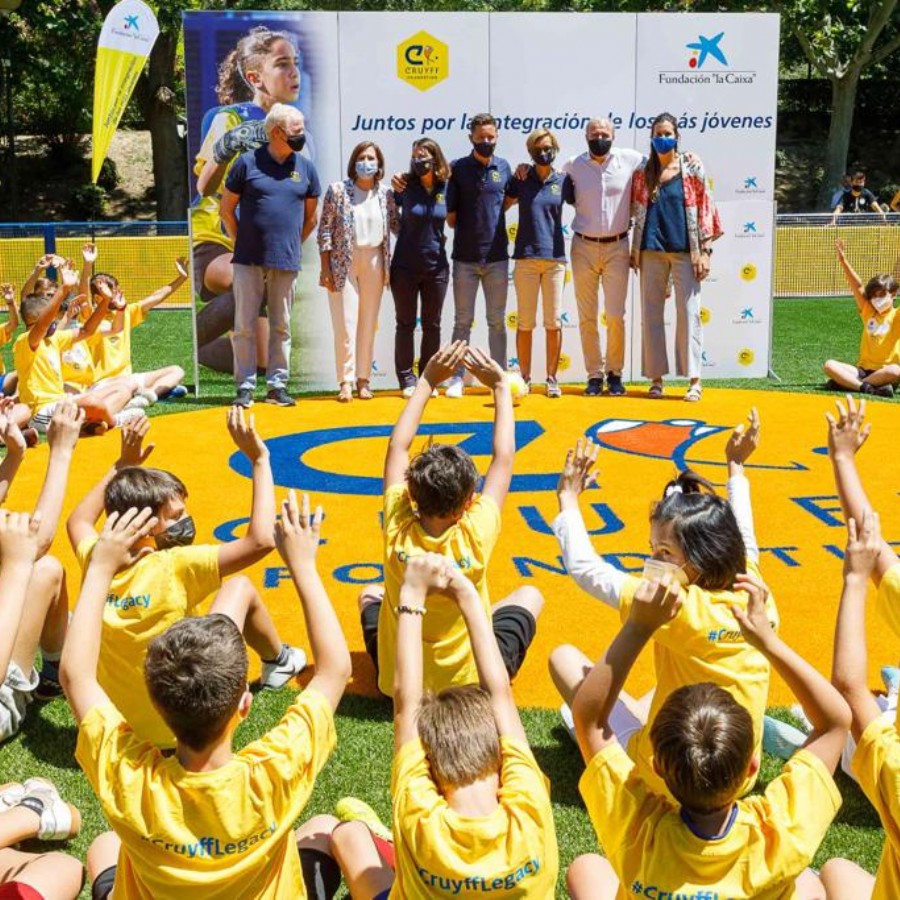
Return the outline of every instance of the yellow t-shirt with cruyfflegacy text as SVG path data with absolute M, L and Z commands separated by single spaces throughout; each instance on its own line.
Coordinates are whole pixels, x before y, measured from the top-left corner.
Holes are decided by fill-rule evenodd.
M 657 685 L 646 725 L 632 737 L 627 749 L 637 765 L 637 774 L 657 791 L 670 797 L 663 781 L 653 770 L 653 752 L 649 733 L 659 709 L 672 692 L 686 685 L 710 682 L 723 688 L 750 713 L 753 721 L 755 752 L 761 753 L 762 731 L 769 688 L 770 666 L 765 657 L 745 641 L 731 607 L 747 608 L 748 594 L 742 591 L 709 591 L 692 585 L 683 591 L 683 604 L 677 616 L 653 634 L 653 648 Z M 619 609 L 622 621 L 626 621 L 640 578 L 629 577 L 623 590 Z M 774 599 L 770 595 L 767 606 L 771 624 L 777 630 L 779 621 Z M 747 571 L 761 579 L 760 570 L 754 562 L 748 560 Z M 742 794 L 751 789 L 756 779 L 755 774 L 748 778 L 741 790 Z
M 871 900 L 896 900 L 900 895 L 900 738 L 895 725 L 883 716 L 869 723 L 861 736 L 851 763 L 852 770 L 857 777 L 861 788 L 878 813 L 884 833 L 885 839 Z
M 579 788 L 604 853 L 621 882 L 616 899 L 677 897 L 785 900 L 796 897 L 795 880 L 811 862 L 841 804 L 842 798 L 827 767 L 813 754 L 801 749 L 785 765 L 781 775 L 771 782 L 764 793 L 736 801 L 724 834 L 711 840 L 694 832 L 677 806 L 651 789 L 636 772 L 636 766 L 617 742 L 596 753 L 579 781 Z
M 304 900 L 306 896 L 293 825 L 307 804 L 316 778 L 336 744 L 332 710 L 326 698 L 313 688 L 300 694 L 274 728 L 236 753 L 230 761 L 218 769 L 201 772 L 186 771 L 175 756 L 164 756 L 157 748 L 139 739 L 113 704 L 96 705 L 86 714 L 79 728 L 76 756 L 90 783 L 113 830 L 122 841 L 112 894 L 118 900 L 156 900 L 184 896 L 196 900 L 233 900 L 246 897 L 263 900 Z
M 104 610 L 98 672 L 98 681 L 139 738 L 165 748 L 175 746 L 174 736 L 151 702 L 144 680 L 144 662 L 149 643 L 176 622 L 194 613 L 195 607 L 222 584 L 218 564 L 218 545 L 197 545 L 152 552 L 115 575 L 110 586 Z M 82 570 L 86 571 L 97 537 L 91 536 L 81 542 L 75 553 Z
M 860 314 L 863 326 L 861 335 L 858 366 L 866 369 L 875 370 L 887 365 L 900 363 L 900 311 L 900 307 L 893 307 L 884 313 L 878 313 L 870 303 L 866 302 Z
M 131 330 L 146 319 L 146 313 L 138 302 L 126 306 L 123 312 L 123 325 L 121 331 L 115 334 L 110 333 L 111 321 L 105 321 L 91 339 L 91 347 L 94 360 L 95 376 L 96 380 L 132 374 L 131 341 Z
M 385 492 L 383 517 L 385 545 L 384 569 L 385 592 L 378 623 L 379 688 L 386 695 L 392 695 L 396 649 L 397 614 L 395 610 L 405 576 L 406 558 L 430 552 L 440 554 L 452 560 L 473 583 L 482 599 L 486 613 L 490 616 L 490 602 L 487 583 L 487 565 L 500 533 L 500 511 L 493 499 L 483 495 L 476 498 L 458 521 L 438 537 L 429 536 L 423 529 L 413 509 L 406 486 L 398 483 Z M 437 691 L 450 686 L 478 682 L 478 675 L 467 629 L 457 604 L 449 597 L 436 593 L 428 595 L 427 610 L 423 618 L 423 673 L 425 690 Z
M 33 414 L 57 402 L 64 397 L 65 393 L 62 371 L 62 354 L 68 351 L 78 339 L 78 331 L 57 329 L 52 335 L 43 338 L 35 351 L 30 346 L 27 332 L 20 335 L 14 343 L 13 352 L 15 367 L 19 377 L 18 389 L 20 401 L 30 407 Z
M 389 897 L 393 900 L 429 900 L 445 898 L 530 898 L 544 900 L 554 895 L 558 869 L 558 851 L 548 783 L 527 744 L 513 738 L 501 737 L 500 785 L 497 808 L 485 817 L 462 816 L 452 809 L 435 785 L 421 740 L 408 741 L 395 756 L 392 773 L 393 815 L 396 865 L 396 879 Z

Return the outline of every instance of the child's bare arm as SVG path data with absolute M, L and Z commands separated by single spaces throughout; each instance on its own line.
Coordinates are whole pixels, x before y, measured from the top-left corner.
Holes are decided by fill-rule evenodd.
M 863 291 L 863 282 L 846 257 L 846 245 L 842 239 L 835 240 L 835 246 L 840 266 L 844 274 L 845 278 L 859 310 L 863 312 L 868 304 Z
M 725 456 L 729 471 L 728 490 L 729 500 L 745 545 L 747 558 L 756 563 L 760 557 L 755 531 L 752 506 L 750 496 L 749 483 L 744 474 L 744 464 L 759 445 L 760 421 L 757 409 L 753 407 L 748 417 L 749 427 L 742 423 L 735 427 L 726 445 Z
M 384 489 L 404 482 L 405 474 L 409 459 L 409 451 L 420 423 L 422 414 L 434 388 L 443 381 L 452 376 L 462 363 L 466 348 L 465 342 L 457 341 L 440 349 L 429 361 L 417 385 L 414 393 L 405 406 L 392 431 L 385 460 L 384 475 Z
M 97 671 L 100 649 L 103 611 L 112 578 L 118 570 L 135 562 L 145 550 L 134 553 L 132 547 L 149 533 L 157 521 L 148 507 L 139 512 L 132 508 L 120 517 L 115 512 L 111 515 L 92 553 L 90 562 L 85 573 L 80 594 L 70 622 L 60 664 L 60 680 L 77 723 L 81 722 L 90 709 L 110 700 L 97 680 Z
M 50 302 L 42 311 L 36 321 L 28 331 L 28 340 L 30 348 L 35 351 L 43 340 L 56 317 L 65 298 L 78 281 L 78 273 L 66 263 L 59 266 L 60 283 Z
M 79 293 L 86 297 L 90 296 L 90 284 L 97 255 L 97 248 L 95 244 L 88 242 L 83 245 L 82 252 L 83 264 L 79 286 Z
M 112 292 L 108 285 L 103 283 L 99 285 L 98 301 L 87 320 L 79 329 L 77 337 L 78 340 L 83 340 L 88 338 L 95 334 L 109 311 L 113 296 Z
M 455 599 L 466 624 L 482 687 L 490 696 L 492 708 L 499 734 L 517 739 L 527 743 L 527 739 L 512 692 L 508 675 L 493 632 L 490 621 L 485 611 L 482 599 L 471 581 L 449 560 L 443 559 L 448 574 L 447 593 Z
M 2 561 L 0 568 L 0 671 L 6 673 L 10 663 L 26 599 L 27 590 L 36 556 L 39 515 L 30 518 L 26 513 L 12 513 L 0 509 L 0 557 Z
M 232 406 L 227 413 L 227 427 L 234 443 L 250 460 L 252 467 L 252 500 L 250 520 L 246 534 L 236 540 L 219 545 L 218 560 L 220 575 L 224 577 L 234 574 L 265 557 L 274 548 L 275 504 L 274 484 L 268 449 L 256 431 L 254 417 L 250 415 L 249 426 L 245 421 L 243 411 L 240 407 Z
M 832 683 L 848 703 L 852 714 L 851 730 L 855 740 L 859 740 L 869 723 L 881 715 L 881 710 L 869 690 L 867 684 L 867 650 L 865 618 L 867 583 L 879 554 L 881 542 L 879 516 L 874 512 L 866 509 L 859 529 L 854 519 L 848 519 L 848 541 L 844 558 L 843 587 L 836 625 L 832 671 Z
M 64 264 L 65 260 L 61 257 L 54 254 L 44 254 L 36 263 L 32 271 L 23 286 L 20 293 L 20 299 L 23 299 L 33 292 L 35 285 L 37 281 L 50 266 L 58 267 Z
M 25 454 L 26 442 L 18 426 L 11 417 L 12 410 L 15 405 L 15 399 L 10 397 L 0 400 L 0 439 L 7 449 L 0 467 L 0 504 L 5 500 L 12 482 L 17 473 Z
M 494 402 L 494 420 L 492 460 L 485 476 L 482 493 L 492 498 L 500 508 L 503 504 L 511 481 L 515 457 L 515 422 L 512 404 L 512 398 L 506 374 L 497 362 L 482 350 L 470 347 L 465 360 L 466 368 L 484 384 L 492 390 Z
M 15 291 L 14 286 L 10 283 L 4 283 L 0 288 L 0 295 L 8 315 L 8 319 L 5 327 L 6 339 L 8 341 L 12 339 L 19 325 L 19 311 L 15 299 Z
M 37 555 L 41 557 L 48 552 L 56 534 L 64 501 L 71 463 L 85 415 L 71 400 L 65 399 L 56 404 L 47 435 L 50 448 L 46 474 L 36 506 L 36 513 L 40 514 Z
M 289 569 L 301 603 L 315 666 L 315 674 L 309 685 L 325 696 L 334 711 L 337 707 L 352 673 L 351 659 L 344 635 L 333 607 L 317 570 L 316 561 L 323 515 L 321 507 L 317 507 L 314 515 L 310 515 L 310 502 L 307 493 L 302 496 L 302 506 L 298 507 L 295 491 L 291 491 L 282 506 L 282 517 L 276 528 L 276 543 L 279 553 Z
M 669 581 L 664 581 L 642 582 L 635 594 L 627 621 L 623 625 L 604 655 L 595 665 L 580 686 L 573 701 L 572 710 L 578 743 L 585 761 L 590 761 L 598 752 L 617 740 L 608 721 L 630 671 L 642 650 L 656 629 L 672 619 L 680 611 L 681 602 L 676 585 L 674 591 Z
M 120 456 L 113 466 L 80 502 L 71 513 L 67 522 L 67 533 L 72 547 L 75 551 L 86 537 L 97 537 L 96 523 L 104 511 L 104 500 L 106 488 L 117 472 L 124 468 L 143 465 L 156 446 L 152 443 L 143 447 L 143 442 L 150 428 L 151 419 L 143 417 L 126 424 L 121 431 L 121 443 Z
M 150 311 L 170 296 L 184 284 L 188 277 L 188 266 L 187 259 L 183 257 L 179 257 L 175 262 L 177 274 L 175 278 L 169 283 L 142 300 L 138 304 L 145 313 Z
M 837 416 L 826 413 L 828 424 L 828 446 L 833 468 L 836 485 L 845 519 L 853 518 L 858 522 L 862 522 L 865 510 L 871 508 L 855 460 L 856 454 L 866 441 L 871 431 L 871 424 L 864 424 L 865 414 L 865 400 L 861 399 L 858 404 L 850 394 L 846 396 L 846 408 L 842 402 L 837 402 Z M 900 561 L 893 548 L 882 539 L 880 553 L 872 574 L 873 582 L 878 585 L 885 572 Z
M 796 696 L 814 728 L 803 747 L 819 757 L 832 773 L 840 760 L 850 724 L 850 710 L 839 693 L 825 677 L 786 644 L 773 630 L 766 611 L 767 586 L 752 576 L 743 573 L 738 579 L 734 589 L 747 591 L 749 598 L 746 610 L 736 605 L 732 609 L 746 641 L 764 655 Z
M 394 753 L 398 752 L 402 746 L 418 737 L 417 716 L 423 693 L 422 623 L 426 604 L 428 575 L 414 557 L 407 561 L 405 577 L 399 596 L 393 692 L 394 722 Z

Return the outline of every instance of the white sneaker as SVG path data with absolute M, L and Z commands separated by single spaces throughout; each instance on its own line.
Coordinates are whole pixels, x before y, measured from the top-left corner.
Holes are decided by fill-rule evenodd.
M 81 817 L 77 809 L 65 802 L 52 782 L 41 778 L 30 778 L 23 784 L 24 794 L 17 805 L 26 807 L 39 815 L 40 823 L 37 838 L 41 840 L 65 840 L 77 834 L 80 829 Z
M 145 397 L 139 394 L 135 394 L 128 402 L 123 409 L 131 410 L 134 409 L 146 409 L 150 404 L 149 400 Z
M 137 391 L 137 396 L 144 398 L 147 401 L 148 405 L 152 405 L 158 402 L 158 395 L 154 390 L 147 388 Z
M 575 729 L 573 716 L 570 707 L 564 702 L 560 708 L 560 713 L 564 727 L 572 740 L 577 744 L 577 739 Z
M 452 376 L 449 381 L 444 395 L 449 398 L 456 399 L 462 398 L 464 395 L 464 383 L 462 377 L 458 376 Z
M 126 407 L 114 416 L 114 427 L 121 427 L 127 423 L 145 417 L 145 413 L 143 408 L 130 408 Z
M 404 398 L 408 399 L 412 397 L 416 389 L 416 385 L 410 385 L 403 388 L 401 393 Z
M 271 689 L 276 689 L 283 686 L 307 666 L 307 657 L 304 650 L 285 644 L 284 648 L 289 652 L 287 662 L 281 665 L 274 662 L 264 662 L 261 669 L 260 684 L 262 688 Z

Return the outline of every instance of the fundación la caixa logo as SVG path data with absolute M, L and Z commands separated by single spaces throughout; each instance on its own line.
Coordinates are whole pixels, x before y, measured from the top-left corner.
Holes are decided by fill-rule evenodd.
M 445 43 L 425 31 L 420 31 L 399 44 L 397 48 L 397 77 L 419 90 L 426 91 L 447 78 L 449 74 L 449 48 Z
M 731 64 L 725 50 L 726 35 L 725 30 L 713 35 L 698 34 L 696 39 L 687 42 L 684 47 L 689 51 L 685 69 L 661 70 L 658 77 L 660 83 L 706 84 L 725 85 L 751 84 L 755 82 L 757 73 L 753 70 L 737 70 Z

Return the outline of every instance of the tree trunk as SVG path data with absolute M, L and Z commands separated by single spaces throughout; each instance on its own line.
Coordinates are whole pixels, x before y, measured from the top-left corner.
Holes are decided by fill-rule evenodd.
M 186 219 L 189 200 L 185 139 L 179 136 L 174 82 L 177 45 L 177 33 L 161 31 L 150 55 L 148 71 L 141 95 L 144 117 L 151 136 L 154 180 L 158 221 L 180 221 Z
M 847 169 L 847 160 L 854 114 L 855 101 L 860 74 L 860 69 L 851 65 L 842 77 L 832 77 L 832 108 L 825 159 L 825 171 L 818 198 L 819 209 L 829 209 L 831 198 Z

